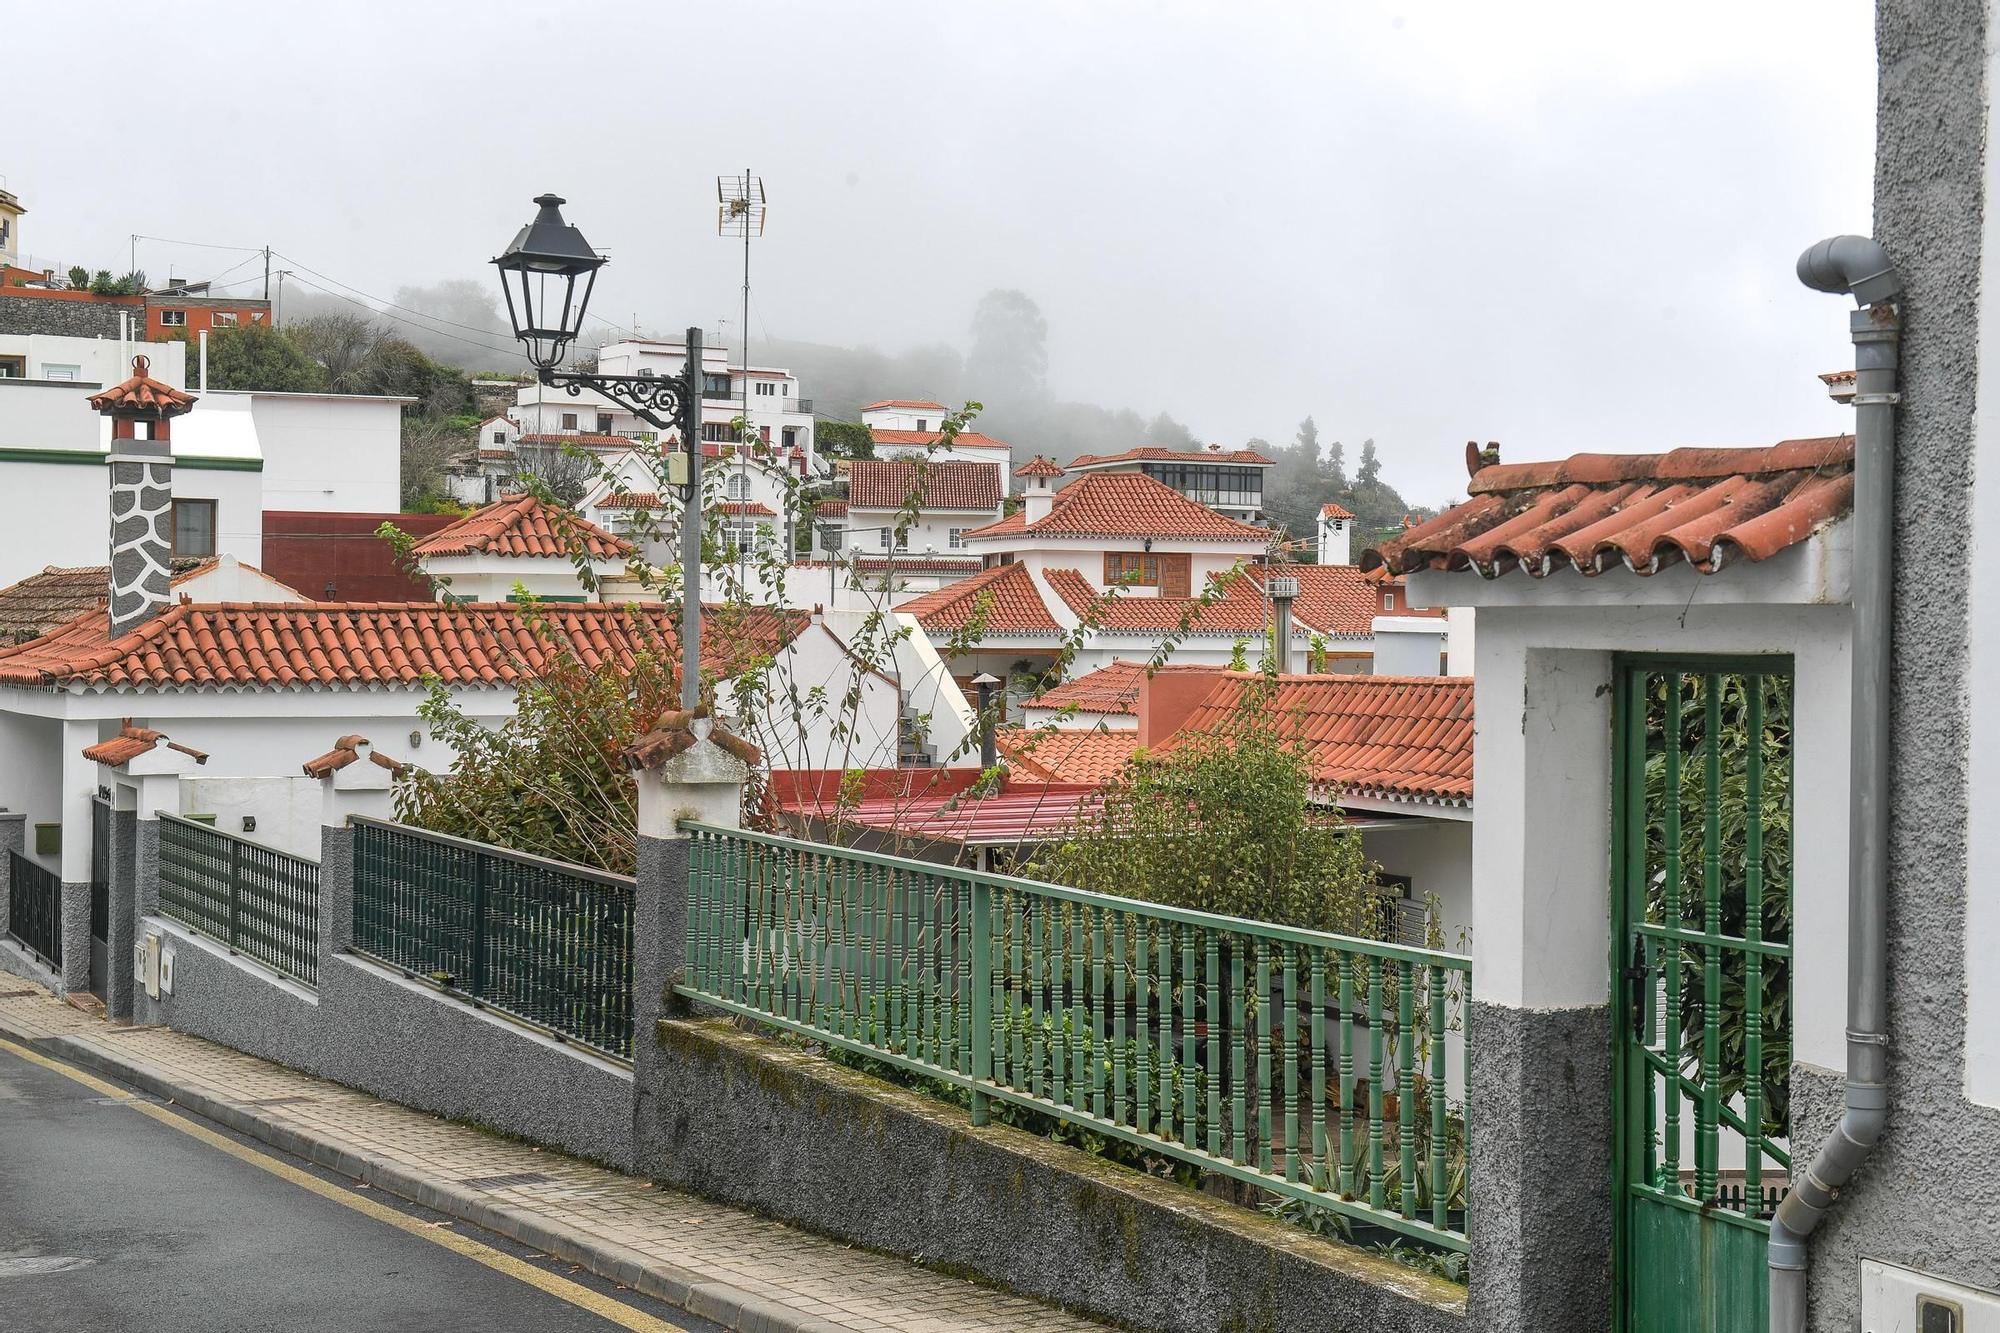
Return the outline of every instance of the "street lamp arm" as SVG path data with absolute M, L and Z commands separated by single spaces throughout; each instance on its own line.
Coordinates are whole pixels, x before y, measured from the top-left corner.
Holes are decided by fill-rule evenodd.
M 584 389 L 590 389 L 619 404 L 658 430 L 673 429 L 680 425 L 689 392 L 688 377 L 606 375 L 543 369 L 537 372 L 542 385 L 561 389 L 572 397 L 579 397 Z

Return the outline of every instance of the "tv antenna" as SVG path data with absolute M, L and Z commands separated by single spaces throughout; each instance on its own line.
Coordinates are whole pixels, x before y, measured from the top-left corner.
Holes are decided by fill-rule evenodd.
M 743 245 L 741 303 L 739 332 L 742 397 L 742 412 L 746 433 L 755 429 L 750 424 L 751 389 L 748 371 L 748 317 L 751 241 L 763 234 L 768 209 L 763 181 L 746 167 L 742 175 L 717 177 L 718 210 L 717 235 L 726 238 L 741 238 Z M 741 539 L 747 528 L 749 487 L 747 467 L 748 439 L 738 440 L 738 498 L 744 508 L 732 515 L 739 538 L 739 584 L 746 582 L 749 541 Z

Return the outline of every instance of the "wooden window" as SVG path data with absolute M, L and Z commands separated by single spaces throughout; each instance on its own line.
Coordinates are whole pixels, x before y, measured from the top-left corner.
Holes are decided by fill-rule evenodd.
M 1104 568 L 1104 581 L 1107 587 L 1123 584 L 1127 586 L 1158 587 L 1160 582 L 1160 558 L 1148 553 L 1106 553 Z
M 561 418 L 561 429 L 565 431 L 576 431 L 578 427 L 578 413 L 562 413 Z
M 610 434 L 613 430 L 613 415 L 609 413 L 597 413 L 596 418 L 596 432 L 602 434 Z
M 216 500 L 176 499 L 173 503 L 172 519 L 173 523 L 172 554 L 176 557 L 207 557 L 215 555 L 216 529 Z
M 1159 559 L 1161 595 L 1167 597 L 1187 597 L 1191 595 L 1191 555 L 1186 553 L 1160 555 Z

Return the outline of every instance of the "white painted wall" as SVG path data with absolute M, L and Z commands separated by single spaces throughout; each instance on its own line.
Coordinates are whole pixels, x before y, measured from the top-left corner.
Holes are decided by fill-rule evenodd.
M 909 527 L 903 544 L 899 549 L 907 553 L 970 556 L 978 554 L 965 544 L 954 546 L 951 541 L 951 530 L 967 531 L 995 521 L 1001 516 L 998 510 L 961 510 L 923 509 Z M 888 554 L 890 549 L 883 539 L 894 540 L 894 530 L 905 514 L 898 508 L 851 508 L 845 526 L 843 550 L 879 555 Z
M 1480 796 L 1473 862 L 1475 976 L 1481 998 L 1518 1008 L 1602 1006 L 1608 997 L 1613 653 L 1791 654 L 1795 672 L 1794 1052 L 1797 1059 L 1836 1068 L 1844 1061 L 1850 611 L 1839 605 L 1701 604 L 1684 606 L 1481 607 L 1476 652 L 1475 784 Z
M 104 565 L 109 559 L 109 468 L 101 455 L 74 463 L 28 462 L 0 459 L 0 494 L 32 499 L 14 506 L 0 542 L 0 587 L 50 566 Z M 179 466 L 173 469 L 172 486 L 175 497 L 216 500 L 217 552 L 254 566 L 262 563 L 262 503 L 258 472 L 216 470 Z
M 1351 531 L 1354 520 L 1337 517 L 1320 517 L 1319 522 L 1317 561 L 1320 565 L 1348 565 L 1353 563 L 1350 556 Z
M 41 378 L 53 367 L 76 367 L 76 385 L 110 386 L 131 377 L 130 357 L 141 353 L 149 359 L 149 377 L 177 388 L 185 388 L 185 343 L 133 343 L 114 338 L 86 338 L 39 334 L 0 333 L 0 356 L 24 358 L 27 378 Z M 135 312 L 135 324 L 143 316 Z
M 59 869 L 57 858 L 37 856 L 34 851 L 34 825 L 61 821 L 62 803 L 56 778 L 60 768 L 61 726 L 56 719 L 0 712 L 0 810 L 26 812 L 26 856 L 51 869 Z
M 723 709 L 739 733 L 758 746 L 769 769 L 834 769 L 895 767 L 897 758 L 900 697 L 898 685 L 888 673 L 861 668 L 832 630 L 823 624 L 804 629 L 776 659 L 757 698 L 738 699 L 737 682 L 724 682 L 719 689 Z M 879 637 L 873 650 L 857 654 L 865 660 L 891 666 L 894 653 Z
M 0 378 L 0 448 L 99 451 L 107 432 L 101 417 L 91 409 L 86 399 L 97 389 L 88 385 L 54 384 Z
M 213 777 L 198 773 L 180 781 L 180 814 L 214 814 L 214 828 L 276 850 L 318 862 L 320 855 L 323 793 L 320 780 L 303 775 L 262 777 Z M 245 817 L 254 819 L 255 830 L 244 829 Z
M 269 509 L 326 512 L 394 513 L 401 508 L 401 421 L 405 399 L 366 396 L 268 393 L 240 394 L 209 393 L 203 401 L 245 397 L 250 403 L 264 461 L 264 503 Z
M 1372 674 L 1388 676 L 1435 676 L 1441 672 L 1448 630 L 1447 620 L 1436 617 L 1408 616 L 1375 616 L 1370 624 L 1374 635 Z

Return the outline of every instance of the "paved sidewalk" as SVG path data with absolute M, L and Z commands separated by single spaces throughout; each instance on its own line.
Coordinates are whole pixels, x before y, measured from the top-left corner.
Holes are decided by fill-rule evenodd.
M 114 1028 L 58 1000 L 32 982 L 0 973 L 0 1032 L 125 1080 L 267 1144 L 544 1251 L 731 1328 L 756 1331 L 888 1330 L 897 1333 L 1047 1332 L 1100 1329 L 1098 1324 L 1037 1303 L 804 1233 L 766 1219 L 375 1098 L 166 1028 Z

